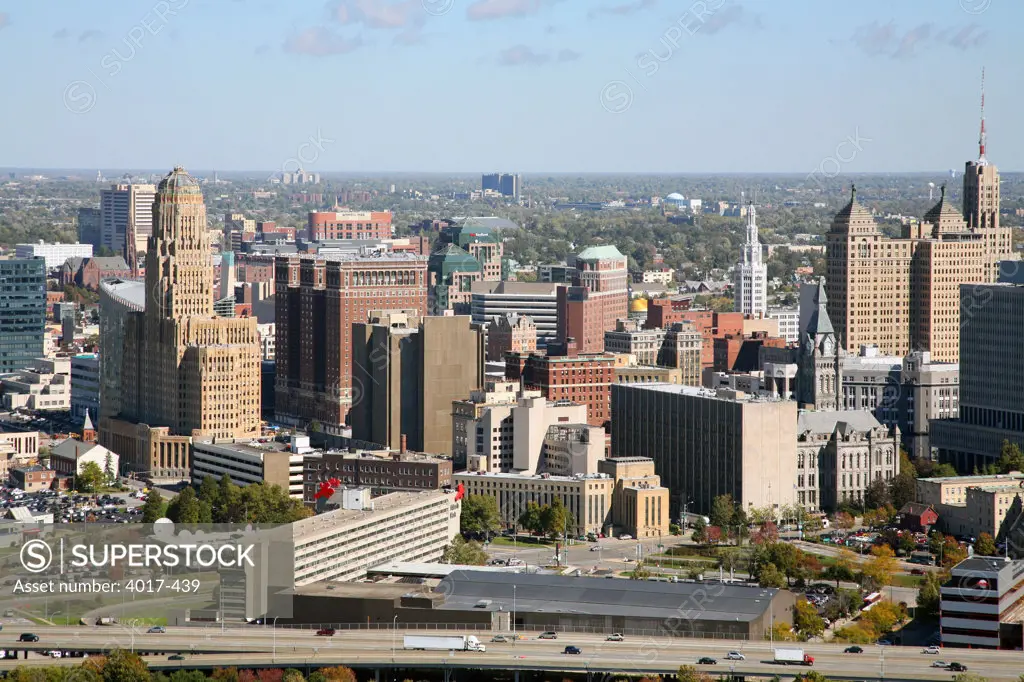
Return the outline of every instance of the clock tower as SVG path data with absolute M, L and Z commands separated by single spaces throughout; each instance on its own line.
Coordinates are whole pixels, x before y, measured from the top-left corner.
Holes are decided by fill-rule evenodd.
M 798 402 L 809 409 L 822 410 L 842 410 L 842 374 L 841 359 L 842 353 L 827 311 L 827 299 L 823 280 L 820 280 L 813 301 L 814 308 L 809 319 L 807 328 L 803 334 L 799 351 L 797 389 Z

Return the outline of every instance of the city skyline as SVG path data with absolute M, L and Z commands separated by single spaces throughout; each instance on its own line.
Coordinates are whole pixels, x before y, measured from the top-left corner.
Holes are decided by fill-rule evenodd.
M 24 73 L 13 93 L 20 106 L 4 113 L 9 127 L 23 131 L 9 146 L 5 164 L 46 168 L 163 168 L 172 160 L 196 168 L 293 170 L 298 164 L 313 172 L 464 172 L 502 169 L 525 173 L 595 171 L 634 173 L 808 173 L 830 158 L 841 158 L 842 173 L 922 171 L 955 168 L 977 148 L 980 69 L 987 63 L 989 155 L 1007 172 L 1024 150 L 1024 137 L 1012 125 L 1022 97 L 1012 85 L 1012 28 L 1024 8 L 981 0 L 829 7 L 806 2 L 742 3 L 718 0 L 675 5 L 649 0 L 591 3 L 532 0 L 343 0 L 272 5 L 244 0 L 209 6 L 184 0 L 144 1 L 124 7 L 0 7 L 0 53 Z M 194 135 L 181 139 L 155 134 L 161 120 L 199 112 Z M 945 104 L 940 115 L 921 115 L 919 103 L 932 100 L 939 91 Z M 479 101 L 503 104 L 481 112 Z

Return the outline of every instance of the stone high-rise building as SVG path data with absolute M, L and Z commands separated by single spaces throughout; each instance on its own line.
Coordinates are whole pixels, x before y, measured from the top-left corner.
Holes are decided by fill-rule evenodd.
M 799 349 L 797 385 L 798 401 L 802 404 L 817 410 L 840 410 L 842 403 L 842 352 L 828 314 L 824 282 L 820 282 L 814 300 L 815 307 L 813 311 Z
M 344 426 L 352 404 L 353 346 L 353 324 L 366 322 L 372 310 L 411 310 L 417 315 L 425 314 L 427 307 L 427 259 L 410 253 L 377 254 L 366 251 L 361 253 L 312 256 L 279 256 L 275 263 L 276 338 L 275 419 L 303 426 L 316 419 L 330 432 Z
M 767 267 L 763 261 L 762 247 L 759 241 L 755 207 L 752 203 L 748 206 L 746 228 L 746 241 L 742 249 L 742 261 L 735 267 L 734 284 L 735 306 L 736 312 L 761 318 L 767 313 Z
M 188 439 L 199 437 L 222 438 L 251 438 L 260 434 L 260 349 L 255 318 L 228 319 L 214 316 L 214 278 L 205 206 L 200 185 L 183 168 L 177 167 L 159 183 L 153 208 L 153 231 L 146 251 L 146 278 L 143 297 L 122 290 L 115 296 L 101 297 L 106 308 L 103 312 L 121 325 L 111 340 L 120 341 L 119 348 L 104 347 L 104 363 L 119 361 L 118 383 L 102 383 L 102 402 L 117 406 L 117 412 L 100 419 L 100 443 L 121 455 L 124 473 L 134 472 L 155 480 L 178 480 L 189 477 Z M 143 307 L 135 302 L 142 297 Z
M 935 361 L 956 362 L 959 357 L 960 310 L 959 285 L 967 283 L 987 283 L 996 281 L 999 261 L 1007 259 L 1011 252 L 1011 231 L 1007 228 L 969 226 L 961 213 L 947 202 L 944 189 L 939 203 L 926 213 L 922 222 L 905 225 L 900 239 L 883 236 L 870 212 L 858 202 L 854 188 L 849 203 L 837 214 L 827 235 L 828 247 L 828 310 L 838 338 L 847 350 L 874 343 L 883 353 L 903 356 L 914 350 L 927 350 Z

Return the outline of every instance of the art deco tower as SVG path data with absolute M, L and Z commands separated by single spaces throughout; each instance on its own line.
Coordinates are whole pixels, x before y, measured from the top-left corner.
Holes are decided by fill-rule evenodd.
M 735 311 L 761 318 L 767 311 L 767 266 L 763 263 L 762 248 L 759 241 L 755 206 L 750 202 L 747 212 L 746 241 L 742 249 L 742 261 L 736 266 L 734 280 Z

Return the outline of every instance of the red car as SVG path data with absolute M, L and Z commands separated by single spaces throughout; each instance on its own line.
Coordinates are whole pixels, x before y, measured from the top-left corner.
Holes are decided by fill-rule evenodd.
M 316 634 L 318 636 L 334 636 L 336 631 L 332 628 L 325 628 L 317 631 Z

